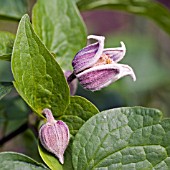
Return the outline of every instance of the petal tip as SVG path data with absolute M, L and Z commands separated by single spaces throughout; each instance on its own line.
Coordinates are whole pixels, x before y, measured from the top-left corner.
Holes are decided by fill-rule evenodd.
M 136 76 L 132 68 L 129 66 L 129 76 L 131 76 L 132 80 L 135 81 L 136 81 Z
M 63 155 L 58 155 L 59 162 L 62 164 L 64 164 L 64 159 Z
M 135 76 L 134 71 L 130 76 L 132 77 L 133 81 L 136 81 L 136 74 Z
M 98 41 L 104 41 L 105 39 L 105 37 L 103 36 L 91 35 L 90 35 L 86 38 L 89 39 L 94 39 Z
M 126 51 L 126 47 L 123 41 L 120 42 L 121 46 L 121 47 L 123 51 L 122 57 L 123 56 L 125 56 Z

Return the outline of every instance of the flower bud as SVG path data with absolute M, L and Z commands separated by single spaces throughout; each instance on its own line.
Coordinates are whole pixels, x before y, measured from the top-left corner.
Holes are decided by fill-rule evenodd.
M 69 143 L 70 133 L 69 135 L 69 130 L 67 126 L 63 121 L 59 120 L 55 120 L 52 114 L 51 110 L 48 109 L 44 109 L 43 112 L 45 115 L 47 119 L 47 122 L 43 125 L 40 127 L 39 134 L 39 138 L 41 143 L 47 151 L 48 151 L 54 154 L 59 160 L 62 165 L 64 162 L 64 153 Z
M 78 85 L 77 79 L 72 80 L 74 81 L 68 82 L 70 90 L 70 94 L 71 96 L 75 95 L 77 88 L 77 83 Z M 68 70 L 64 72 L 64 74 L 66 78 L 67 82 L 68 81 L 68 77 L 72 75 L 72 72 Z

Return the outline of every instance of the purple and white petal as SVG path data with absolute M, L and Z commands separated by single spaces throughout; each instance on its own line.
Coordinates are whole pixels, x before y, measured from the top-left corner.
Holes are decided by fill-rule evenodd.
M 127 76 L 125 75 L 129 75 L 133 78 L 134 82 L 136 79 L 135 75 L 132 69 L 132 68 L 127 65 L 119 64 L 108 64 L 106 65 L 100 65 L 86 70 L 78 74 L 77 77 L 81 85 L 86 89 L 93 91 L 99 90 L 102 88 L 107 86 L 113 82 L 114 82 L 122 77 Z
M 108 57 L 112 59 L 112 61 L 116 62 L 116 63 L 122 60 L 125 55 L 126 51 L 126 48 L 124 43 L 123 42 L 119 42 L 121 43 L 121 47 L 113 48 L 107 48 L 103 50 L 103 54 L 107 55 Z
M 103 51 L 104 45 L 104 37 L 100 36 L 96 36 L 90 35 L 92 36 L 88 36 L 88 39 L 92 38 L 98 41 L 98 42 L 87 46 L 78 52 L 74 58 L 72 62 L 73 70 L 74 68 L 74 73 L 76 74 L 90 67 L 95 64 L 100 57 Z
M 119 72 L 118 79 L 119 79 L 125 76 L 132 76 L 130 77 L 134 80 L 132 81 L 136 81 L 136 76 L 133 70 L 129 65 L 121 64 L 117 64 L 119 68 L 120 74 Z
M 67 126 L 63 121 L 59 120 L 55 120 L 52 114 L 51 110 L 47 109 L 44 109 L 43 112 L 46 116 L 47 120 L 47 123 L 46 123 L 40 127 L 39 134 L 39 138 L 41 143 L 47 151 L 51 152 L 52 153 L 58 158 L 62 165 L 64 162 L 64 153 L 69 143 L 70 136 L 68 127 Z

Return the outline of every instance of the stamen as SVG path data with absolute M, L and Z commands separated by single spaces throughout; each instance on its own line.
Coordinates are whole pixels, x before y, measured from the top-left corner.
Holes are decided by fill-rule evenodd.
M 99 59 L 93 66 L 94 67 L 95 66 L 108 64 L 114 63 L 113 62 L 111 58 L 109 58 L 109 56 L 103 53 Z

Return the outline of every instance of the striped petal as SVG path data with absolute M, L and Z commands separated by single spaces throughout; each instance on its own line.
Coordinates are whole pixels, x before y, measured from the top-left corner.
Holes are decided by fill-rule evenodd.
M 121 47 L 115 48 L 107 48 L 103 50 L 103 54 L 107 55 L 111 60 L 117 63 L 118 62 L 123 59 L 124 55 L 125 57 L 126 49 L 125 44 L 123 42 L 119 42 L 121 43 Z
M 87 46 L 78 52 L 74 58 L 72 62 L 73 70 L 74 68 L 74 73 L 76 74 L 92 66 L 97 62 L 101 55 L 103 51 L 104 45 L 104 37 L 102 36 L 97 36 L 92 35 L 88 36 L 88 39 L 94 39 L 98 41 L 98 42 Z
M 134 81 L 136 80 L 136 77 L 134 73 L 132 68 L 130 66 L 122 64 L 108 64 L 106 65 L 102 65 L 91 68 L 84 71 L 78 74 L 77 77 L 80 83 L 84 88 L 92 91 L 96 91 L 101 89 L 104 87 L 105 87 L 121 78 L 128 75 L 131 76 Z
M 64 162 L 64 153 L 68 145 L 70 136 L 69 135 L 69 130 L 67 126 L 63 121 L 59 120 L 55 120 L 52 114 L 51 110 L 47 109 L 44 109 L 43 112 L 46 115 L 47 119 L 47 123 L 46 123 L 43 125 L 41 127 L 39 131 L 39 138 L 41 143 L 47 151 L 51 152 L 52 153 L 58 158 L 62 165 Z

